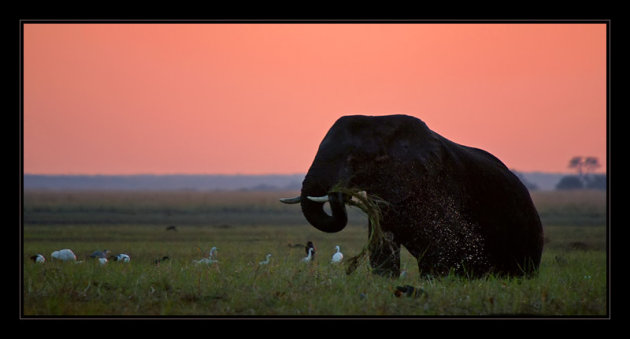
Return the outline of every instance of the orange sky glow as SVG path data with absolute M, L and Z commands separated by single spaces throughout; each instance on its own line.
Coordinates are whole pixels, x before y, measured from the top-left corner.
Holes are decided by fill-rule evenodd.
M 369 115 L 408 114 L 422 119 L 432 130 L 457 143 L 485 149 L 503 161 L 509 168 L 521 171 L 572 172 L 567 166 L 572 155 L 597 156 L 606 171 L 606 24 L 401 24 L 236 24 L 88 24 L 27 23 L 23 31 L 23 108 L 24 174 L 281 174 L 306 173 L 327 130 L 341 115 L 362 114 Z

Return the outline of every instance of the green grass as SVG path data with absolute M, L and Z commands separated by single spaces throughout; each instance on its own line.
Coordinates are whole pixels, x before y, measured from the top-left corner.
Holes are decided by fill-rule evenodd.
M 346 275 L 344 265 L 329 264 L 335 245 L 340 245 L 346 259 L 359 253 L 367 241 L 367 229 L 359 216 L 344 230 L 335 234 L 321 233 L 301 219 L 292 224 L 274 223 L 273 212 L 285 211 L 274 193 L 232 194 L 233 200 L 225 199 L 229 194 L 200 193 L 108 195 L 50 192 L 37 196 L 27 193 L 25 200 L 25 220 L 39 218 L 37 211 L 56 214 L 58 222 L 26 222 L 23 228 L 22 314 L 26 316 L 270 316 L 559 316 L 603 316 L 607 315 L 606 233 L 604 225 L 579 226 L 545 225 L 545 247 L 539 273 L 531 279 L 489 277 L 471 280 L 455 276 L 432 279 L 420 279 L 415 259 L 402 250 L 402 266 L 407 272 L 406 277 L 394 280 L 373 275 L 364 261 L 353 274 Z M 71 248 L 81 260 L 98 248 L 127 253 L 133 258 L 129 264 L 111 262 L 104 266 L 86 260 L 83 264 L 50 262 L 50 253 L 61 248 Z M 73 223 L 69 221 L 78 208 L 134 211 L 134 222 L 125 223 L 102 219 L 100 213 L 86 214 L 87 222 Z M 539 209 L 567 211 L 566 204 L 582 204 L 585 209 L 598 209 L 600 201 L 592 197 L 573 201 L 565 196 L 555 201 L 548 194 L 536 202 Z M 164 227 L 172 221 L 157 218 L 155 222 L 137 222 L 155 217 L 153 213 L 164 207 L 170 208 L 172 215 L 189 210 L 194 223 L 178 223 L 178 232 L 165 231 Z M 304 243 L 311 239 L 319 249 L 314 264 L 300 262 L 305 255 L 303 248 L 291 248 L 287 244 Z M 219 265 L 193 265 L 192 260 L 201 258 L 213 246 L 217 246 Z M 235 216 L 234 210 L 240 211 L 239 223 L 225 224 L 218 222 L 201 223 L 202 216 L 210 212 L 217 220 L 227 215 Z M 416 297 L 395 297 L 395 286 L 409 284 L 424 291 Z M 36 253 L 43 253 L 48 261 L 42 265 L 34 263 L 27 258 Z M 257 265 L 267 253 L 273 253 L 270 265 L 263 267 Z M 173 259 L 156 266 L 152 260 L 165 255 Z M 563 221 L 579 217 L 568 214 Z
M 598 190 L 573 190 L 569 191 L 536 191 L 532 192 L 532 198 L 536 206 L 541 219 L 544 225 L 577 226 L 597 226 L 605 224 L 607 208 L 606 201 L 606 192 Z

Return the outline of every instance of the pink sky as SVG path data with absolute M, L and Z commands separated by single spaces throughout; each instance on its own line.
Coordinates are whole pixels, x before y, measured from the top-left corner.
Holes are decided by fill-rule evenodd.
M 207 24 L 24 24 L 24 174 L 277 174 L 306 172 L 326 131 L 341 115 L 358 114 L 374 115 L 407 114 L 423 119 L 432 130 L 457 143 L 484 149 L 501 159 L 509 168 L 524 171 L 569 172 L 568 161 L 574 155 L 596 156 L 606 168 L 606 24 Z

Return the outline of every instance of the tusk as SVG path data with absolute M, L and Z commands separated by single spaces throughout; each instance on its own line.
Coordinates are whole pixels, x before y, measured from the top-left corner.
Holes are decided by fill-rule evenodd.
M 280 201 L 287 204 L 295 204 L 300 203 L 301 199 L 301 197 L 299 196 L 292 198 L 281 198 Z
M 324 203 L 329 201 L 329 199 L 327 195 L 319 197 L 307 196 L 309 200 L 316 202 Z M 367 195 L 366 191 L 362 191 L 358 192 L 358 196 L 359 195 L 365 199 L 367 199 Z M 354 201 L 358 201 L 359 200 L 355 197 L 352 197 L 353 202 Z
M 308 199 L 315 202 L 319 202 L 321 203 L 328 202 L 329 200 L 328 196 L 326 194 L 325 196 L 317 197 L 308 196 Z

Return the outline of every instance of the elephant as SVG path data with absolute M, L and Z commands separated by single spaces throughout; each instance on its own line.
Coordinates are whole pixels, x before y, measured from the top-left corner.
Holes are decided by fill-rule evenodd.
M 416 259 L 421 276 L 444 276 L 450 274 L 478 277 L 490 274 L 498 276 L 529 276 L 538 272 L 543 246 L 543 230 L 539 216 L 527 188 L 498 158 L 483 150 L 455 143 L 433 131 L 420 119 L 407 115 L 391 115 L 379 116 L 350 115 L 340 117 L 327 132 L 303 181 L 300 196 L 280 200 L 285 203 L 300 204 L 303 215 L 310 224 L 323 232 L 333 233 L 343 230 L 348 220 L 346 206 L 353 197 L 335 188 L 342 187 L 362 190 L 369 196 L 375 196 L 387 203 L 381 212 L 380 225 L 385 240 L 368 244 L 369 264 L 372 272 L 381 276 L 398 277 L 400 273 L 400 251 L 402 245 Z M 374 231 L 374 225 L 368 220 L 368 238 Z M 324 209 L 325 200 L 329 203 L 331 216 Z

